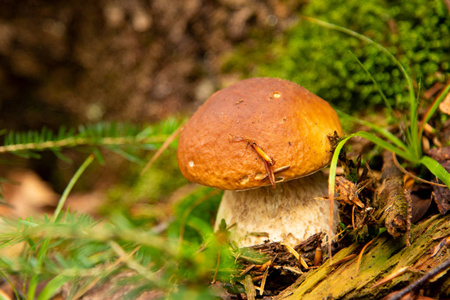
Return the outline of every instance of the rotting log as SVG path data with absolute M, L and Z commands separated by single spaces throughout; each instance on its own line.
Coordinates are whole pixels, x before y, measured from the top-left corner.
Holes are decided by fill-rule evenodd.
M 428 271 L 450 259 L 450 249 L 446 248 L 433 256 L 431 250 L 444 238 L 450 235 L 450 215 L 445 216 L 435 215 L 413 226 L 411 233 L 411 246 L 405 247 L 406 237 L 394 239 L 386 233 L 376 238 L 364 252 L 358 268 L 358 256 L 364 244 L 355 243 L 348 247 L 341 250 L 333 256 L 334 266 L 328 261 L 317 269 L 309 272 L 300 278 L 275 299 L 289 300 L 300 299 L 304 300 L 313 299 L 380 299 L 387 295 L 404 287 L 415 281 Z M 450 295 L 450 270 L 447 270 L 422 287 L 425 294 L 434 297 L 444 297 Z M 405 267 L 409 267 L 407 271 L 388 282 L 374 288 L 375 284 Z M 336 266 L 336 263 L 353 254 L 358 254 L 354 258 Z
M 392 153 L 386 150 L 383 154 L 383 161 L 384 161 L 382 173 L 382 183 L 378 190 L 379 194 L 377 198 L 377 205 L 382 208 L 383 213 L 379 220 L 384 223 L 388 233 L 395 238 L 397 238 L 407 232 L 408 228 L 408 207 L 403 186 L 403 175 L 399 169 L 395 166 Z

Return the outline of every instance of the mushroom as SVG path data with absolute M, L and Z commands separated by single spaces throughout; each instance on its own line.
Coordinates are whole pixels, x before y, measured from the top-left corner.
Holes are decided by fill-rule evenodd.
M 213 94 L 198 110 L 186 124 L 180 134 L 177 155 L 180 170 L 189 181 L 225 190 L 218 212 L 216 222 L 216 230 L 223 218 L 231 230 L 230 238 L 241 247 L 259 244 L 265 241 L 281 242 L 294 246 L 317 232 L 328 232 L 330 221 L 329 202 L 315 198 L 327 196 L 328 190 L 327 178 L 320 170 L 328 165 L 332 156 L 332 146 L 328 137 L 343 133 L 336 113 L 327 102 L 295 83 L 285 80 L 273 78 L 251 78 L 236 83 Z M 333 215 L 333 228 L 337 227 L 338 216 L 336 203 Z

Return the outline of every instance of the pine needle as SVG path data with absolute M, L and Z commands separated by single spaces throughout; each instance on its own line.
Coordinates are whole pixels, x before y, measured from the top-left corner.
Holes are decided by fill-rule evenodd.
M 166 140 L 163 144 L 153 156 L 151 159 L 143 169 L 140 174 L 143 175 L 163 152 L 167 149 L 170 145 L 178 136 L 184 126 L 181 126 L 173 132 Z
M 379 281 L 374 285 L 371 287 L 372 289 L 384 284 L 390 281 L 403 274 L 411 268 L 409 266 L 405 266 L 393 272 L 385 278 Z
M 309 269 L 309 267 L 308 265 L 301 255 L 293 248 L 289 245 L 287 244 L 281 243 L 281 245 L 285 246 L 288 251 L 292 254 L 294 255 L 294 256 L 301 264 L 305 269 Z
M 268 275 L 269 267 L 271 266 L 267 267 L 263 275 L 263 279 L 262 277 L 259 293 L 261 297 L 262 296 L 264 291 L 265 286 Z
M 357 275 L 359 272 L 359 268 L 361 263 L 362 257 L 364 253 L 368 246 L 369 246 L 373 243 L 372 242 L 376 240 L 378 236 L 376 237 L 367 243 L 362 249 L 358 256 L 357 262 L 356 273 Z

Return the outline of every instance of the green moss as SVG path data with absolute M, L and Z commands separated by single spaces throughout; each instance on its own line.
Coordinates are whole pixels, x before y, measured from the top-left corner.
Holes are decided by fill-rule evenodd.
M 369 77 L 354 58 L 350 52 L 354 53 L 375 78 L 388 99 L 399 108 L 407 102 L 401 98 L 406 94 L 406 82 L 391 60 L 375 47 L 341 33 L 327 29 L 300 19 L 296 25 L 269 44 L 258 43 L 251 47 L 247 46 L 240 48 L 225 64 L 224 71 L 238 71 L 243 73 L 245 77 L 254 76 L 268 76 L 285 78 L 296 82 L 346 111 L 363 110 L 384 104 L 382 100 Z M 300 13 L 342 26 L 363 34 L 384 46 L 396 56 L 415 80 L 423 83 L 422 91 L 426 90 L 438 81 L 443 82 L 449 77 L 450 45 L 450 17 L 443 0 L 384 1 L 376 0 L 361 1 L 355 0 L 325 0 L 323 1 L 312 1 Z

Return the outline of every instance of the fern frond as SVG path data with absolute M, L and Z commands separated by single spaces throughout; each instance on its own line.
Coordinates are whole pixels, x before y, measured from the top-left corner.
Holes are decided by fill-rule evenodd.
M 156 125 L 148 126 L 140 126 L 123 123 L 114 123 L 102 122 L 94 124 L 81 125 L 76 129 L 72 128 L 68 129 L 62 126 L 56 133 L 45 127 L 40 131 L 15 132 L 2 130 L 1 133 L 5 134 L 2 147 L 0 145 L 0 153 L 12 153 L 18 156 L 28 158 L 32 157 L 39 158 L 38 152 L 47 151 L 52 151 L 59 157 L 64 160 L 70 160 L 61 153 L 62 149 L 81 147 L 87 147 L 94 151 L 98 148 L 103 148 L 115 152 L 132 161 L 137 162 L 141 162 L 139 158 L 131 152 L 137 149 L 148 149 L 152 150 L 156 149 L 159 144 L 163 143 L 170 134 L 180 126 L 182 122 L 174 119 L 169 119 Z

